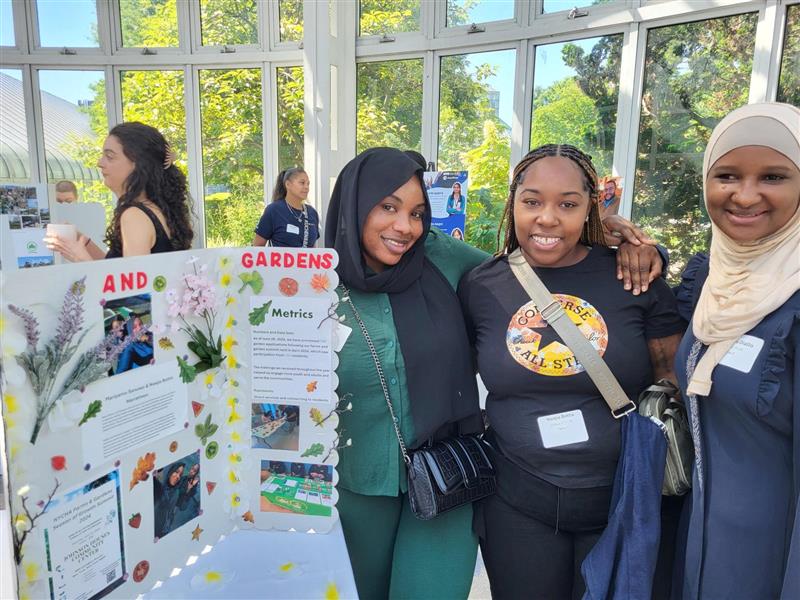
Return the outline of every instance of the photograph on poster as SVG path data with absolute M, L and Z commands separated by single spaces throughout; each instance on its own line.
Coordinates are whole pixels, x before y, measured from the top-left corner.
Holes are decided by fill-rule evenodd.
M 201 494 L 200 451 L 198 450 L 153 472 L 154 534 L 155 539 L 162 538 L 200 515 L 201 509 Z
M 35 228 L 40 227 L 40 222 L 38 214 L 32 215 L 28 215 L 22 214 L 20 218 L 21 218 L 21 222 L 22 228 Z
M 4 185 L 0 185 L 0 213 L 5 214 L 24 214 L 23 211 L 33 208 L 38 210 L 38 195 L 36 186 Z
M 260 403 L 253 403 L 251 417 L 251 448 L 298 451 L 300 430 L 299 425 L 299 406 L 291 405 Z
M 104 330 L 107 336 L 113 334 L 114 343 L 123 344 L 130 336 L 134 340 L 124 349 L 110 371 L 109 375 L 119 374 L 136 368 L 152 364 L 154 360 L 153 337 L 152 332 L 144 329 L 151 325 L 151 297 L 148 293 L 106 301 L 103 308 Z
M 260 474 L 261 489 L 260 498 L 260 512 L 292 513 L 313 516 L 332 516 L 333 467 L 329 465 L 325 465 L 294 462 L 262 460 Z
M 39 211 L 40 221 L 42 226 L 46 225 L 50 223 L 50 213 L 49 209 L 42 209 Z
M 44 538 L 48 564 L 52 565 L 50 580 L 51 598 L 76 598 L 81 600 L 102 597 L 125 582 L 125 560 L 119 471 L 115 470 L 52 501 L 45 514 Z
M 598 182 L 600 191 L 599 206 L 601 216 L 605 216 L 617 214 L 619 209 L 619 205 L 622 193 L 622 178 L 612 176 L 600 177 Z
M 49 266 L 54 264 L 54 256 L 24 256 L 17 259 L 18 268 L 22 269 L 27 268 L 31 268 L 45 266 Z
M 9 228 L 13 230 L 18 230 L 22 228 L 21 221 L 21 217 L 17 215 L 9 216 Z

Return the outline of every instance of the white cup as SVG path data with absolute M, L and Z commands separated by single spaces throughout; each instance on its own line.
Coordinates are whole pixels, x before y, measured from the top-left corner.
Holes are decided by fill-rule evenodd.
M 57 236 L 62 239 L 75 241 L 78 237 L 78 232 L 76 226 L 72 224 L 48 224 L 46 227 L 46 232 L 47 236 Z

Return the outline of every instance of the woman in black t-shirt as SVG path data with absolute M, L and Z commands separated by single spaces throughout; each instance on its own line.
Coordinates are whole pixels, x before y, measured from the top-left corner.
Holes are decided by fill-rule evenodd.
M 307 173 L 298 166 L 280 171 L 273 190 L 271 203 L 267 205 L 256 227 L 253 246 L 265 246 L 268 242 L 271 246 L 286 247 L 314 247 L 319 237 L 319 216 L 315 209 L 306 203 L 309 190 L 309 179 Z
M 627 394 L 633 399 L 655 379 L 673 378 L 672 360 L 683 330 L 672 294 L 663 279 L 654 281 L 647 292 L 633 296 L 616 279 L 616 251 L 606 246 L 597 203 L 597 176 L 589 157 L 570 145 L 545 145 L 529 153 L 515 169 L 503 220 L 507 232 L 502 253 L 473 270 L 460 281 L 459 294 L 476 354 L 479 371 L 488 390 L 489 439 L 495 451 L 499 491 L 477 510 L 476 524 L 494 598 L 540 597 L 557 598 L 581 597 L 584 587 L 579 566 L 606 526 L 616 465 L 620 451 L 620 428 L 600 393 L 571 351 L 544 320 L 509 268 L 508 255 L 517 248 L 606 362 Z

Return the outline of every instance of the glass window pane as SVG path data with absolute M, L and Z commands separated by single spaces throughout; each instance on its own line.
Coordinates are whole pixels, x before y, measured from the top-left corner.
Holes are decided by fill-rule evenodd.
M 258 44 L 258 10 L 256 0 L 201 0 L 201 33 L 203 45 L 241 45 Z
M 614 150 L 621 55 L 623 36 L 619 34 L 536 47 L 534 71 L 534 88 L 530 147 L 534 148 L 547 143 L 569 143 L 590 154 L 600 177 L 611 174 Z
M 625 7 L 625 2 L 621 0 L 543 0 L 543 13 L 550 13 L 570 10 L 574 8 L 582 8 L 600 5 L 611 5 L 616 4 L 623 8 Z
M 277 116 L 278 140 L 278 166 L 279 170 L 303 164 L 304 152 L 304 76 L 302 67 L 280 67 L 276 69 L 278 115 Z
M 423 59 L 410 59 L 405 60 L 363 63 L 357 65 L 357 152 L 376 146 L 385 146 L 421 151 L 422 97 L 421 86 L 409 82 L 421 82 L 423 78 Z
M 10 46 L 12 47 L 16 45 L 12 10 L 12 4 L 11 0 L 0 0 L 0 46 Z
M 72 0 L 68 3 L 61 0 L 37 0 L 37 10 L 39 29 L 39 39 L 41 47 L 95 47 L 99 46 L 97 34 L 97 17 L 95 0 Z
M 7 183 L 23 183 L 31 180 L 26 123 L 26 114 L 22 82 L 22 72 L 18 69 L 0 69 L 0 120 L 0 182 Z
M 248 246 L 253 240 L 253 230 L 264 205 L 263 170 L 262 84 L 261 69 L 232 69 L 228 70 L 201 70 L 199 75 L 200 95 L 204 206 L 206 221 L 206 247 Z
M 757 15 L 753 13 L 653 29 L 648 32 L 635 179 L 632 221 L 644 227 L 671 251 L 670 278 L 676 282 L 688 258 L 707 247 L 710 228 L 702 197 L 702 166 L 704 150 L 712 129 L 728 112 L 747 103 L 755 42 Z
M 120 0 L 120 22 L 122 34 L 122 46 L 127 47 L 177 47 L 179 44 L 176 0 Z
M 186 128 L 184 106 L 184 71 L 172 71 L 148 70 L 134 71 L 121 71 L 122 113 L 123 121 L 138 121 L 156 128 L 163 134 L 178 157 L 177 165 L 185 170 L 187 157 L 186 150 Z
M 47 175 L 47 182 L 54 183 L 64 180 L 72 181 L 78 187 L 78 201 L 101 202 L 110 208 L 113 201 L 110 191 L 103 185 L 101 175 L 96 165 L 102 151 L 102 146 L 108 130 L 106 110 L 105 80 L 103 71 L 39 70 Z
M 280 42 L 295 41 L 302 41 L 303 37 L 303 4 L 302 0 L 279 0 L 279 18 Z
M 514 0 L 447 0 L 447 8 L 446 27 L 453 27 L 467 25 L 474 23 L 482 23 L 503 20 L 509 20 L 514 18 Z
M 360 17 L 359 24 L 361 36 L 378 35 L 416 31 L 420 30 L 420 0 L 360 0 Z
M 515 50 L 498 51 L 445 57 L 441 58 L 438 153 L 438 169 L 443 170 L 468 170 L 466 241 L 487 251 L 495 251 L 497 228 L 508 192 L 510 161 L 510 138 L 513 107 L 515 60 Z
M 777 98 L 778 102 L 785 102 L 800 107 L 800 4 L 787 7 L 787 14 L 786 29 Z

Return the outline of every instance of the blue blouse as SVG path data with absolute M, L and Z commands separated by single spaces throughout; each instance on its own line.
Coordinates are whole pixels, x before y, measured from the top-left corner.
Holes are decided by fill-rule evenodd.
M 687 504 L 688 526 L 683 574 L 682 597 L 754 599 L 800 598 L 800 515 L 797 508 L 800 491 L 800 290 L 780 308 L 767 316 L 746 335 L 764 342 L 759 351 L 757 340 L 752 347 L 753 364 L 738 362 L 737 368 L 720 364 L 713 370 L 713 385 L 710 396 L 698 398 L 695 416 L 689 409 L 691 423 L 699 437 L 691 497 Z M 687 267 L 677 296 L 682 316 L 689 322 L 697 293 L 707 274 L 707 257 L 693 257 Z M 685 398 L 687 359 L 696 339 L 690 327 L 683 339 L 676 357 L 676 372 Z
M 304 210 L 300 211 L 289 206 L 285 199 L 280 199 L 267 205 L 254 232 L 266 240 L 271 241 L 271 246 L 284 247 L 313 247 L 319 237 L 319 217 L 317 211 L 311 206 L 305 203 Z M 304 236 L 306 225 L 308 229 L 308 235 Z

